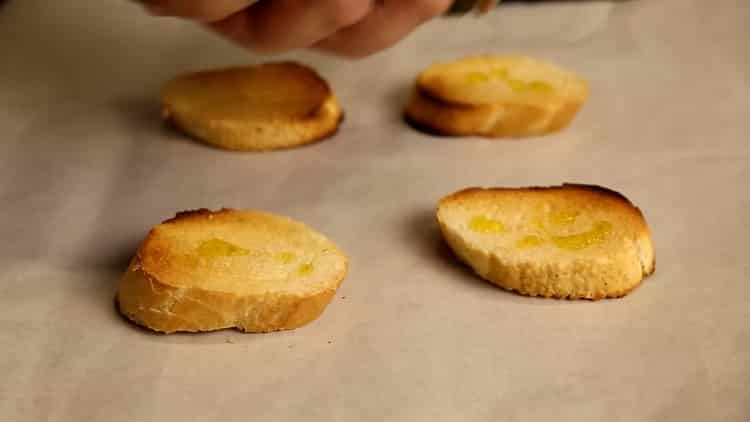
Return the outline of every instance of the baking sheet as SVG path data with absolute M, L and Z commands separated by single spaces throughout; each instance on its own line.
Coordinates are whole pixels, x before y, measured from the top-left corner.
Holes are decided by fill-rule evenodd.
M 336 138 L 310 147 L 267 154 L 234 154 L 196 144 L 161 125 L 155 100 L 160 85 L 174 73 L 261 60 L 190 25 L 172 20 L 148 18 L 128 1 L 13 1 L 0 8 L 0 374 L 0 421 L 288 421 L 660 421 L 750 421 L 750 260 L 747 256 L 750 210 L 750 118 L 750 6 L 744 1 L 672 0 L 508 6 L 482 19 L 441 20 L 425 26 L 388 53 L 352 63 L 304 52 L 282 56 L 312 64 L 334 85 L 348 116 Z M 302 220 L 332 237 L 351 256 L 351 272 L 322 318 L 303 329 L 265 336 L 227 331 L 201 335 L 154 336 L 123 321 L 113 312 L 112 299 L 119 275 L 149 227 L 183 209 L 224 206 L 266 209 Z M 523 298 L 482 282 L 455 262 L 441 244 L 432 216 L 437 198 L 465 186 L 522 186 L 565 182 L 597 183 L 622 191 L 644 210 L 657 246 L 657 273 L 627 298 L 589 303 Z M 589 77 L 593 97 L 571 127 L 558 135 L 520 142 L 435 138 L 412 131 L 399 118 L 414 75 L 430 62 L 480 52 L 518 52 L 552 60 Z

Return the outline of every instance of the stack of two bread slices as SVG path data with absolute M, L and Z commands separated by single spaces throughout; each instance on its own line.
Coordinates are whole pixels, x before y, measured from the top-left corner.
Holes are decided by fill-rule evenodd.
M 522 56 L 474 56 L 450 62 L 433 64 L 418 76 L 414 92 L 405 112 L 406 120 L 417 127 L 433 133 L 450 136 L 480 136 L 494 138 L 506 138 L 536 136 L 555 132 L 567 126 L 573 119 L 588 97 L 588 85 L 584 80 L 572 73 L 549 63 Z
M 528 188 L 466 189 L 440 200 L 437 215 L 443 236 L 454 252 L 480 276 L 502 287 L 525 295 L 577 299 L 595 299 L 624 296 L 654 271 L 654 251 L 648 227 L 642 213 L 623 196 L 613 191 L 595 186 L 566 185 L 546 188 Z M 405 111 L 406 120 L 418 127 L 447 136 L 480 136 L 494 138 L 526 137 L 551 133 L 568 126 L 587 99 L 589 92 L 587 83 L 575 74 L 543 61 L 521 56 L 476 56 L 431 66 L 419 75 L 413 95 Z

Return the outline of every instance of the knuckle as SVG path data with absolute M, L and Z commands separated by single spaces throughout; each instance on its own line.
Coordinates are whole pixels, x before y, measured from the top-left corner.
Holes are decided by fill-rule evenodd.
M 421 0 L 416 2 L 414 8 L 415 6 L 417 16 L 422 20 L 430 19 L 443 13 L 450 5 L 453 2 L 449 0 Z

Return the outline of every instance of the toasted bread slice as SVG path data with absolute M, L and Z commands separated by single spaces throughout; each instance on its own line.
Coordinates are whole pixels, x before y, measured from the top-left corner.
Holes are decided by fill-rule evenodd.
M 515 138 L 547 134 L 561 130 L 570 124 L 588 97 L 588 84 L 578 76 L 550 64 L 526 57 L 512 56 L 477 56 L 446 63 L 439 63 L 431 66 L 419 75 L 414 93 L 405 111 L 406 120 L 418 127 L 447 136 L 482 136 L 494 138 Z
M 167 333 L 182 331 L 195 332 L 234 328 L 248 332 L 266 332 L 296 328 L 316 319 L 325 309 L 347 273 L 348 259 L 330 240 L 303 224 L 287 218 L 257 211 L 224 210 L 210 211 L 205 209 L 180 213 L 152 229 L 138 250 L 119 285 L 117 300 L 120 313 L 138 324 L 156 331 Z
M 647 224 L 640 210 L 621 195 L 613 191 L 594 186 L 568 184 L 555 187 L 514 189 L 510 188 L 481 189 L 475 188 L 460 191 L 441 199 L 437 211 L 437 218 L 444 238 L 453 251 L 481 277 L 503 288 L 531 296 L 577 299 L 598 299 L 624 296 L 640 284 L 643 279 L 655 270 L 654 248 Z
M 189 135 L 214 146 L 231 150 L 258 151 L 296 147 L 324 139 L 334 134 L 337 130 L 343 114 L 337 100 L 326 81 L 311 69 L 297 63 L 283 62 L 253 66 L 229 68 L 182 75 L 168 82 L 162 91 L 162 106 L 163 116 Z

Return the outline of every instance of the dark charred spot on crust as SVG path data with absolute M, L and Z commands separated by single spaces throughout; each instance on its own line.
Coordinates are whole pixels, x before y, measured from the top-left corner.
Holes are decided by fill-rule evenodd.
M 183 219 L 195 216 L 207 215 L 211 213 L 212 211 L 208 209 L 204 208 L 189 210 L 177 212 L 175 216 L 163 222 L 165 224 L 169 223 L 173 223 Z
M 622 194 L 611 189 L 597 185 L 582 184 L 574 183 L 563 183 L 562 185 L 552 186 L 506 187 L 492 187 L 488 188 L 478 187 L 470 187 L 453 193 L 443 198 L 439 204 L 460 198 L 463 196 L 483 192 L 506 192 L 521 191 L 541 192 L 555 190 L 573 190 L 584 191 L 625 203 L 628 207 L 636 211 L 641 217 L 645 219 L 640 209 L 633 204 L 629 199 Z
M 622 194 L 618 192 L 608 188 L 597 185 L 582 184 L 570 183 L 566 183 L 561 187 L 566 188 L 571 188 L 583 190 L 611 197 L 625 202 L 631 205 L 633 205 L 629 199 Z
M 201 208 L 199 209 L 189 210 L 177 212 L 176 216 L 164 221 L 162 224 L 166 224 L 175 223 L 179 221 L 191 218 L 198 217 L 202 217 L 212 215 L 218 215 L 234 211 L 230 208 L 222 208 L 218 210 L 214 211 L 206 208 Z
M 488 189 L 478 187 L 470 187 L 457 191 L 442 198 L 439 202 L 439 206 L 441 206 L 448 202 L 456 200 L 466 195 L 470 195 L 470 194 L 483 191 Z
M 315 120 L 321 115 L 324 108 L 324 104 L 320 104 L 314 107 L 313 107 L 309 110 L 302 116 L 302 120 Z

